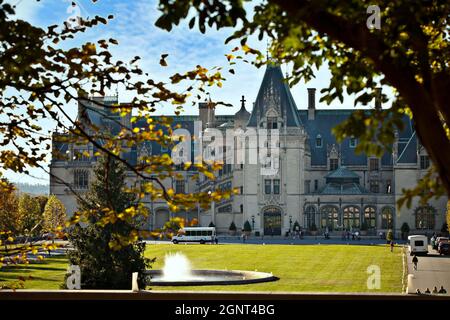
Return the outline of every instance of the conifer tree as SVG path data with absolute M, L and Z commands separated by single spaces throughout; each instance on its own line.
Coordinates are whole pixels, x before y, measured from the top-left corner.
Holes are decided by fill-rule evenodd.
M 140 243 L 137 237 L 132 241 L 120 242 L 122 236 L 127 239 L 130 232 L 135 227 L 133 219 L 118 220 L 113 223 L 104 222 L 109 210 L 119 213 L 131 206 L 134 200 L 134 195 L 126 192 L 126 172 L 124 166 L 111 158 L 105 157 L 99 159 L 94 169 L 95 178 L 90 186 L 89 190 L 79 203 L 80 210 L 89 211 L 90 215 L 87 221 L 75 225 L 69 233 L 69 239 L 73 245 L 75 250 L 69 254 L 70 264 L 79 266 L 81 271 L 81 288 L 86 289 L 131 289 L 132 272 L 139 272 L 138 282 L 140 287 L 145 287 L 145 279 L 143 273 L 152 261 L 144 257 L 145 243 Z

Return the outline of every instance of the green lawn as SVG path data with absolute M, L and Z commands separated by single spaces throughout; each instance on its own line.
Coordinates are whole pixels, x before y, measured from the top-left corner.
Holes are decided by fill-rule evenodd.
M 246 285 L 218 286 L 182 287 L 183 290 L 196 290 L 257 291 L 310 291 L 333 292 L 368 292 L 367 285 L 367 268 L 370 264 L 379 266 L 381 271 L 381 287 L 380 292 L 395 292 L 400 293 L 402 289 L 402 247 L 396 247 L 393 254 L 386 246 L 315 245 L 185 245 L 148 245 L 146 255 L 157 259 L 154 269 L 162 268 L 164 256 L 169 252 L 182 252 L 191 260 L 193 269 L 219 269 L 254 270 L 270 272 L 281 279 L 279 281 Z M 182 289 L 181 287 L 156 287 L 153 289 L 164 290 Z
M 31 276 L 32 280 L 26 280 L 25 285 L 25 289 L 59 289 L 63 281 L 68 265 L 66 257 L 56 257 L 54 258 L 48 258 L 38 263 L 32 263 L 28 265 L 21 265 L 4 267 L 0 268 L 0 286 L 4 285 L 4 284 L 16 281 L 20 276 L 25 277 Z
M 157 244 L 147 246 L 146 256 L 158 258 L 153 269 L 162 269 L 165 254 L 171 252 L 183 252 L 191 261 L 194 269 L 227 269 L 254 270 L 270 272 L 281 279 L 275 282 L 246 285 L 224 286 L 172 287 L 150 287 L 156 290 L 197 290 L 202 291 L 211 290 L 234 291 L 310 291 L 333 292 L 371 292 L 367 287 L 368 275 L 366 271 L 369 265 L 376 265 L 380 267 L 381 273 L 381 289 L 375 291 L 384 292 L 402 292 L 402 248 L 397 246 L 392 254 L 387 246 L 316 245 L 183 245 Z M 10 267 L 0 269 L 0 284 L 15 279 L 19 275 L 31 275 L 34 279 L 26 282 L 26 288 L 57 289 L 62 282 L 68 265 L 64 258 L 51 258 L 40 264 L 34 264 L 22 267 Z

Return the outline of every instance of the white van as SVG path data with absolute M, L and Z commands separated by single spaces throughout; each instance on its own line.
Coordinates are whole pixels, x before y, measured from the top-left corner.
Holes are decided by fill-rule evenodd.
M 198 242 L 201 244 L 208 242 L 213 243 L 216 239 L 216 231 L 215 227 L 186 227 L 179 230 L 177 235 L 172 237 L 172 241 L 175 245 L 181 242 Z
M 426 236 L 422 235 L 412 235 L 408 237 L 409 246 L 408 244 L 410 255 L 417 254 L 427 254 L 428 252 L 428 240 Z

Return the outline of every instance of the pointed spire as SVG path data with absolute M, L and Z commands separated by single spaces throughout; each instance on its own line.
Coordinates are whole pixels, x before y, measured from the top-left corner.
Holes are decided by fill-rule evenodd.
M 300 127 L 302 123 L 298 114 L 297 107 L 291 93 L 288 85 L 284 79 L 280 66 L 272 63 L 268 63 L 266 69 L 259 91 L 249 121 L 248 126 L 256 127 L 260 116 L 265 118 L 267 110 L 271 108 L 275 109 L 280 117 L 283 117 L 287 126 L 292 127 Z

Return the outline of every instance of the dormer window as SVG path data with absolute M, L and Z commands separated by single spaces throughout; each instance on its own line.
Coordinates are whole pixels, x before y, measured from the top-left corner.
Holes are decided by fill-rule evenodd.
M 379 159 L 377 158 L 370 158 L 369 161 L 369 171 L 378 171 L 379 169 Z
M 357 144 L 357 139 L 355 138 L 350 138 L 349 144 L 350 148 L 356 148 Z
M 323 144 L 322 137 L 319 133 L 316 137 L 316 148 L 322 148 Z
M 267 129 L 278 129 L 278 125 L 277 118 L 275 117 L 268 117 L 267 120 Z
M 338 169 L 339 163 L 338 159 L 334 158 L 330 159 L 330 171 L 333 171 Z

